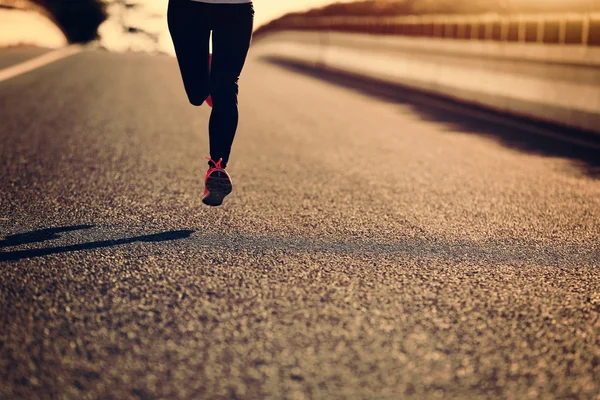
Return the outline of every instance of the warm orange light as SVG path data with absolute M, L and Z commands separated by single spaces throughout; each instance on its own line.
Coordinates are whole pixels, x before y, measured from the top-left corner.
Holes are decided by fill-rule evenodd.
M 0 47 L 11 46 L 21 44 L 35 45 L 44 47 L 55 48 L 64 46 L 67 41 L 61 30 L 57 27 L 45 17 L 34 12 L 26 11 L 4 9 L 0 9 Z

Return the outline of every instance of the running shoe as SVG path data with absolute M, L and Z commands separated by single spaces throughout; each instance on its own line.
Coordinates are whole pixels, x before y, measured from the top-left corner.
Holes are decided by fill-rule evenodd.
M 205 179 L 205 187 L 203 199 L 202 198 L 203 203 L 209 206 L 220 206 L 223 202 L 224 198 L 232 192 L 232 182 L 230 177 L 224 168 L 221 167 L 222 158 L 217 162 L 215 162 L 211 159 L 207 157 L 208 160 L 211 161 L 211 165 L 206 174 Z

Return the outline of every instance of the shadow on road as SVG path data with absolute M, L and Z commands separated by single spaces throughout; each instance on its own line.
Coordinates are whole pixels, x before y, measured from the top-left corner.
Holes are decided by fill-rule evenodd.
M 77 225 L 73 226 L 61 227 L 43 229 L 20 234 L 11 235 L 4 238 L 4 240 L 0 241 L 0 248 L 4 247 L 21 245 L 26 244 L 42 242 L 60 238 L 60 233 L 89 229 L 94 227 L 94 225 Z
M 435 259 L 453 263 L 462 260 L 491 264 L 513 265 L 523 263 L 548 266 L 552 265 L 559 266 L 575 262 L 581 265 L 596 265 L 600 255 L 600 247 L 587 247 L 578 245 L 556 246 L 543 246 L 533 243 L 506 243 L 493 240 L 481 242 L 430 240 L 432 239 L 406 237 L 390 242 L 365 239 L 361 240 L 336 238 L 257 234 L 237 232 L 229 232 L 225 230 L 217 233 L 199 232 L 183 245 L 189 250 L 202 252 L 212 252 L 232 254 L 249 252 L 264 256 L 272 252 L 282 255 L 315 254 L 348 255 L 374 257 L 399 256 L 417 259 Z M 119 239 L 96 241 L 72 245 L 0 252 L 0 261 L 13 261 L 62 253 L 113 247 L 139 242 L 163 242 L 189 238 L 196 230 L 179 230 Z M 90 224 L 77 226 L 45 229 L 6 237 L 0 244 L 0 248 L 44 241 L 60 238 L 59 233 L 91 228 Z
M 541 245 L 537 243 L 523 241 L 519 243 L 494 240 L 479 241 L 443 240 L 421 237 L 405 237 L 392 241 L 382 241 L 370 239 L 348 239 L 323 237 L 290 236 L 265 234 L 231 233 L 222 232 L 217 234 L 198 232 L 187 244 L 204 251 L 217 251 L 229 254 L 244 252 L 258 253 L 261 257 L 270 252 L 280 253 L 277 257 L 282 255 L 315 254 L 324 254 L 363 257 L 375 259 L 382 257 L 404 257 L 415 260 L 436 260 L 452 263 L 467 261 L 489 265 L 519 265 L 524 263 L 539 266 L 561 266 L 575 264 L 582 266 L 596 265 L 600 255 L 600 246 L 566 245 Z
M 56 254 L 73 252 L 83 250 L 88 250 L 118 246 L 138 242 L 160 242 L 177 240 L 187 238 L 196 231 L 190 230 L 181 230 L 179 231 L 171 231 L 154 234 L 121 239 L 98 241 L 72 245 L 35 249 L 21 250 L 9 252 L 0 252 L 0 261 L 16 261 L 27 258 L 31 258 Z M 92 228 L 94 225 L 79 225 L 74 226 L 44 229 L 16 235 L 7 236 L 4 240 L 0 241 L 0 248 L 4 247 L 41 242 L 60 238 L 59 233 Z
M 557 126 L 523 118 L 509 116 L 479 107 L 432 95 L 405 87 L 344 72 L 328 70 L 321 67 L 308 65 L 275 57 L 264 57 L 263 60 L 291 71 L 307 75 L 375 97 L 388 102 L 412 106 L 415 112 L 424 120 L 445 124 L 447 131 L 475 134 L 490 138 L 509 148 L 532 154 L 570 159 L 590 177 L 600 180 L 600 150 L 566 142 L 562 140 L 539 135 L 514 127 L 510 127 L 494 121 L 499 119 L 519 124 L 523 123 L 550 131 L 561 137 L 567 137 L 579 139 L 600 145 L 597 135 L 587 132 Z

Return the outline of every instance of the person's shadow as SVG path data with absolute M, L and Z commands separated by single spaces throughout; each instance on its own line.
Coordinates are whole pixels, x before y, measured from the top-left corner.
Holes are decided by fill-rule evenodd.
M 190 230 L 180 230 L 178 231 L 170 231 L 154 234 L 121 239 L 97 241 L 79 244 L 55 247 L 49 247 L 37 249 L 20 250 L 7 252 L 0 251 L 0 261 L 15 261 L 23 259 L 77 251 L 111 247 L 138 242 L 159 242 L 177 240 L 187 238 L 196 231 Z M 0 248 L 19 245 L 43 242 L 60 238 L 61 233 L 93 228 L 95 225 L 77 225 L 75 226 L 69 226 L 43 229 L 20 234 L 11 235 L 4 238 L 4 240 L 0 240 Z

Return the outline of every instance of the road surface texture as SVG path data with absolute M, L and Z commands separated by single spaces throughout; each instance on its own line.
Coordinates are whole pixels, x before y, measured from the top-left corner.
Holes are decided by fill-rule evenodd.
M 241 81 L 241 122 L 230 165 L 235 190 L 222 208 L 207 208 L 201 204 L 207 151 L 206 129 L 210 108 L 188 106 L 174 58 L 136 54 L 121 55 L 89 50 L 0 83 L 0 398 L 5 399 L 438 399 L 599 399 L 600 388 L 600 153 L 509 128 L 397 93 L 395 98 L 363 84 L 251 57 Z
M 49 49 L 32 46 L 16 46 L 0 49 L 0 69 L 6 68 L 15 65 L 46 53 Z

